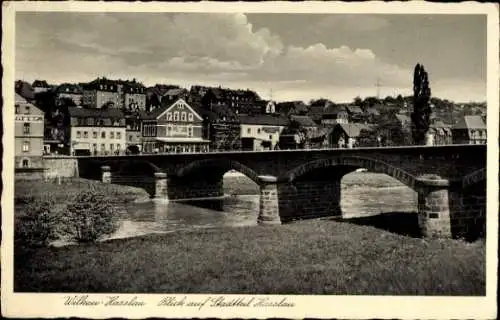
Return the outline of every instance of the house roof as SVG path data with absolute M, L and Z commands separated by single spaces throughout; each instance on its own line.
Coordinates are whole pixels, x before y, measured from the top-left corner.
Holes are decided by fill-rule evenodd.
M 50 85 L 44 80 L 35 80 L 32 85 L 32 87 L 51 88 L 50 87 Z
M 20 104 L 27 103 L 27 100 L 23 97 L 17 93 L 15 93 L 15 103 Z
M 470 115 L 468 116 L 464 116 L 454 127 L 454 129 L 486 129 L 486 125 L 483 120 L 481 116 L 477 115 Z
M 369 114 L 377 116 L 381 114 L 380 113 L 376 108 L 370 107 L 371 108 L 367 108 L 366 111 Z
M 301 101 L 290 101 L 286 102 L 281 102 L 276 104 L 276 108 L 279 112 L 284 113 L 288 113 L 292 111 L 297 112 L 308 112 L 308 107 Z
M 186 90 L 182 88 L 172 88 L 168 90 L 164 93 L 164 95 L 175 96 L 179 95 L 183 93 L 187 93 L 187 90 Z
M 293 121 L 297 121 L 300 125 L 304 126 L 308 127 L 307 126 L 311 127 L 312 126 L 317 126 L 315 122 L 310 118 L 312 117 L 307 116 L 295 115 L 291 115 L 290 118 Z
M 353 105 L 350 105 L 346 106 L 347 110 L 349 113 L 361 114 L 363 113 L 363 109 L 362 111 L 361 107 Z
M 402 123 L 407 123 L 411 122 L 411 118 L 409 116 L 402 114 L 395 114 L 395 117 Z
M 352 137 L 354 138 L 359 136 L 362 130 L 372 130 L 374 126 L 370 125 L 357 123 L 349 123 L 345 124 L 337 124 L 337 127 L 344 131 L 345 132 L 347 136 Z
M 262 125 L 283 126 L 287 126 L 289 122 L 288 118 L 279 115 L 267 115 L 263 114 L 261 115 L 252 115 L 254 116 L 246 115 L 239 115 L 240 122 L 241 124 L 258 125 Z
M 62 84 L 56 87 L 55 91 L 58 93 L 65 93 L 82 94 L 83 91 L 81 87 L 75 84 L 65 83 Z
M 90 117 L 113 118 L 125 118 L 124 113 L 119 109 L 113 109 L 115 108 L 107 109 L 89 109 L 77 107 L 68 107 L 68 111 L 70 116 L 79 118 Z

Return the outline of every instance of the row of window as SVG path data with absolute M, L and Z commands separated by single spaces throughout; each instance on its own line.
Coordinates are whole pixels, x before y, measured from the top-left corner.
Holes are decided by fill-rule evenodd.
M 176 112 L 168 112 L 167 115 L 167 121 L 179 121 L 179 115 L 180 117 L 180 121 L 193 121 L 194 117 L 195 116 L 191 113 L 183 112 L 174 111 Z
M 121 139 L 121 132 L 116 132 L 116 135 L 115 135 L 115 132 L 111 131 L 110 133 L 109 131 L 109 139 L 115 139 L 115 136 L 116 136 L 116 139 Z M 97 131 L 93 131 L 92 134 L 92 138 L 96 139 L 97 137 L 98 139 L 98 133 Z M 76 131 L 76 138 L 82 138 L 82 132 L 80 131 Z M 87 131 L 83 131 L 83 138 L 88 138 L 89 136 L 89 132 Z M 106 131 L 101 131 L 101 133 L 100 135 L 102 139 L 105 139 L 106 137 Z
M 111 143 L 110 145 L 109 143 L 109 149 L 107 150 L 113 151 L 117 150 L 117 151 L 121 150 L 121 144 L 116 144 Z M 102 143 L 101 145 L 100 143 L 100 149 L 101 151 L 105 151 L 106 149 L 106 144 Z M 99 145 L 95 143 L 93 144 L 92 145 L 92 149 L 93 151 L 97 151 L 98 146 Z
M 77 118 L 77 124 L 82 126 L 87 125 L 91 126 L 95 125 L 100 126 L 120 126 L 121 124 L 119 119 L 103 118 L 98 118 L 96 119 L 92 117 L 88 117 L 86 118 Z

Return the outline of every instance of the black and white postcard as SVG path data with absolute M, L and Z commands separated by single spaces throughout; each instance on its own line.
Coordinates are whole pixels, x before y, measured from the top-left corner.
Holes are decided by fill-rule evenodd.
M 483 319 L 496 317 L 498 218 L 499 25 L 498 6 L 471 2 L 450 4 L 415 2 L 399 3 L 275 2 L 123 3 L 8 1 L 2 4 L 3 191 L 2 196 L 2 312 L 9 317 L 250 318 L 430 318 Z

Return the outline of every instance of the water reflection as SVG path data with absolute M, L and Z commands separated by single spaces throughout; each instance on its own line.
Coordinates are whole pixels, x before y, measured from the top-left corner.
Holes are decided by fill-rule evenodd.
M 124 204 L 118 208 L 122 217 L 120 229 L 111 238 L 120 238 L 155 233 L 162 233 L 203 228 L 249 226 L 256 225 L 259 208 L 259 197 L 256 191 L 255 194 L 245 195 L 231 195 L 221 199 L 178 202 L 155 202 L 133 203 Z M 383 175 L 360 173 L 346 175 L 342 182 L 342 190 L 341 205 L 344 218 L 366 216 L 388 212 L 408 212 L 416 210 L 417 202 L 417 193 L 389 177 Z M 225 190 L 227 194 L 235 194 L 234 190 Z M 247 182 L 239 182 L 238 184 L 253 183 L 249 178 Z M 234 181 L 227 184 L 234 184 Z

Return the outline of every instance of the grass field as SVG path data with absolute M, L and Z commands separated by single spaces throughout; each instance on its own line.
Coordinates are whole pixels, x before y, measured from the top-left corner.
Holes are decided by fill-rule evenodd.
M 485 247 L 483 242 L 467 243 L 452 240 L 422 239 L 403 236 L 372 227 L 329 220 L 311 220 L 280 226 L 266 226 L 200 230 L 109 241 L 96 244 L 40 249 L 33 251 L 16 248 L 15 265 L 15 291 L 42 292 L 117 292 L 140 293 L 221 293 L 328 294 L 433 295 L 485 295 Z

